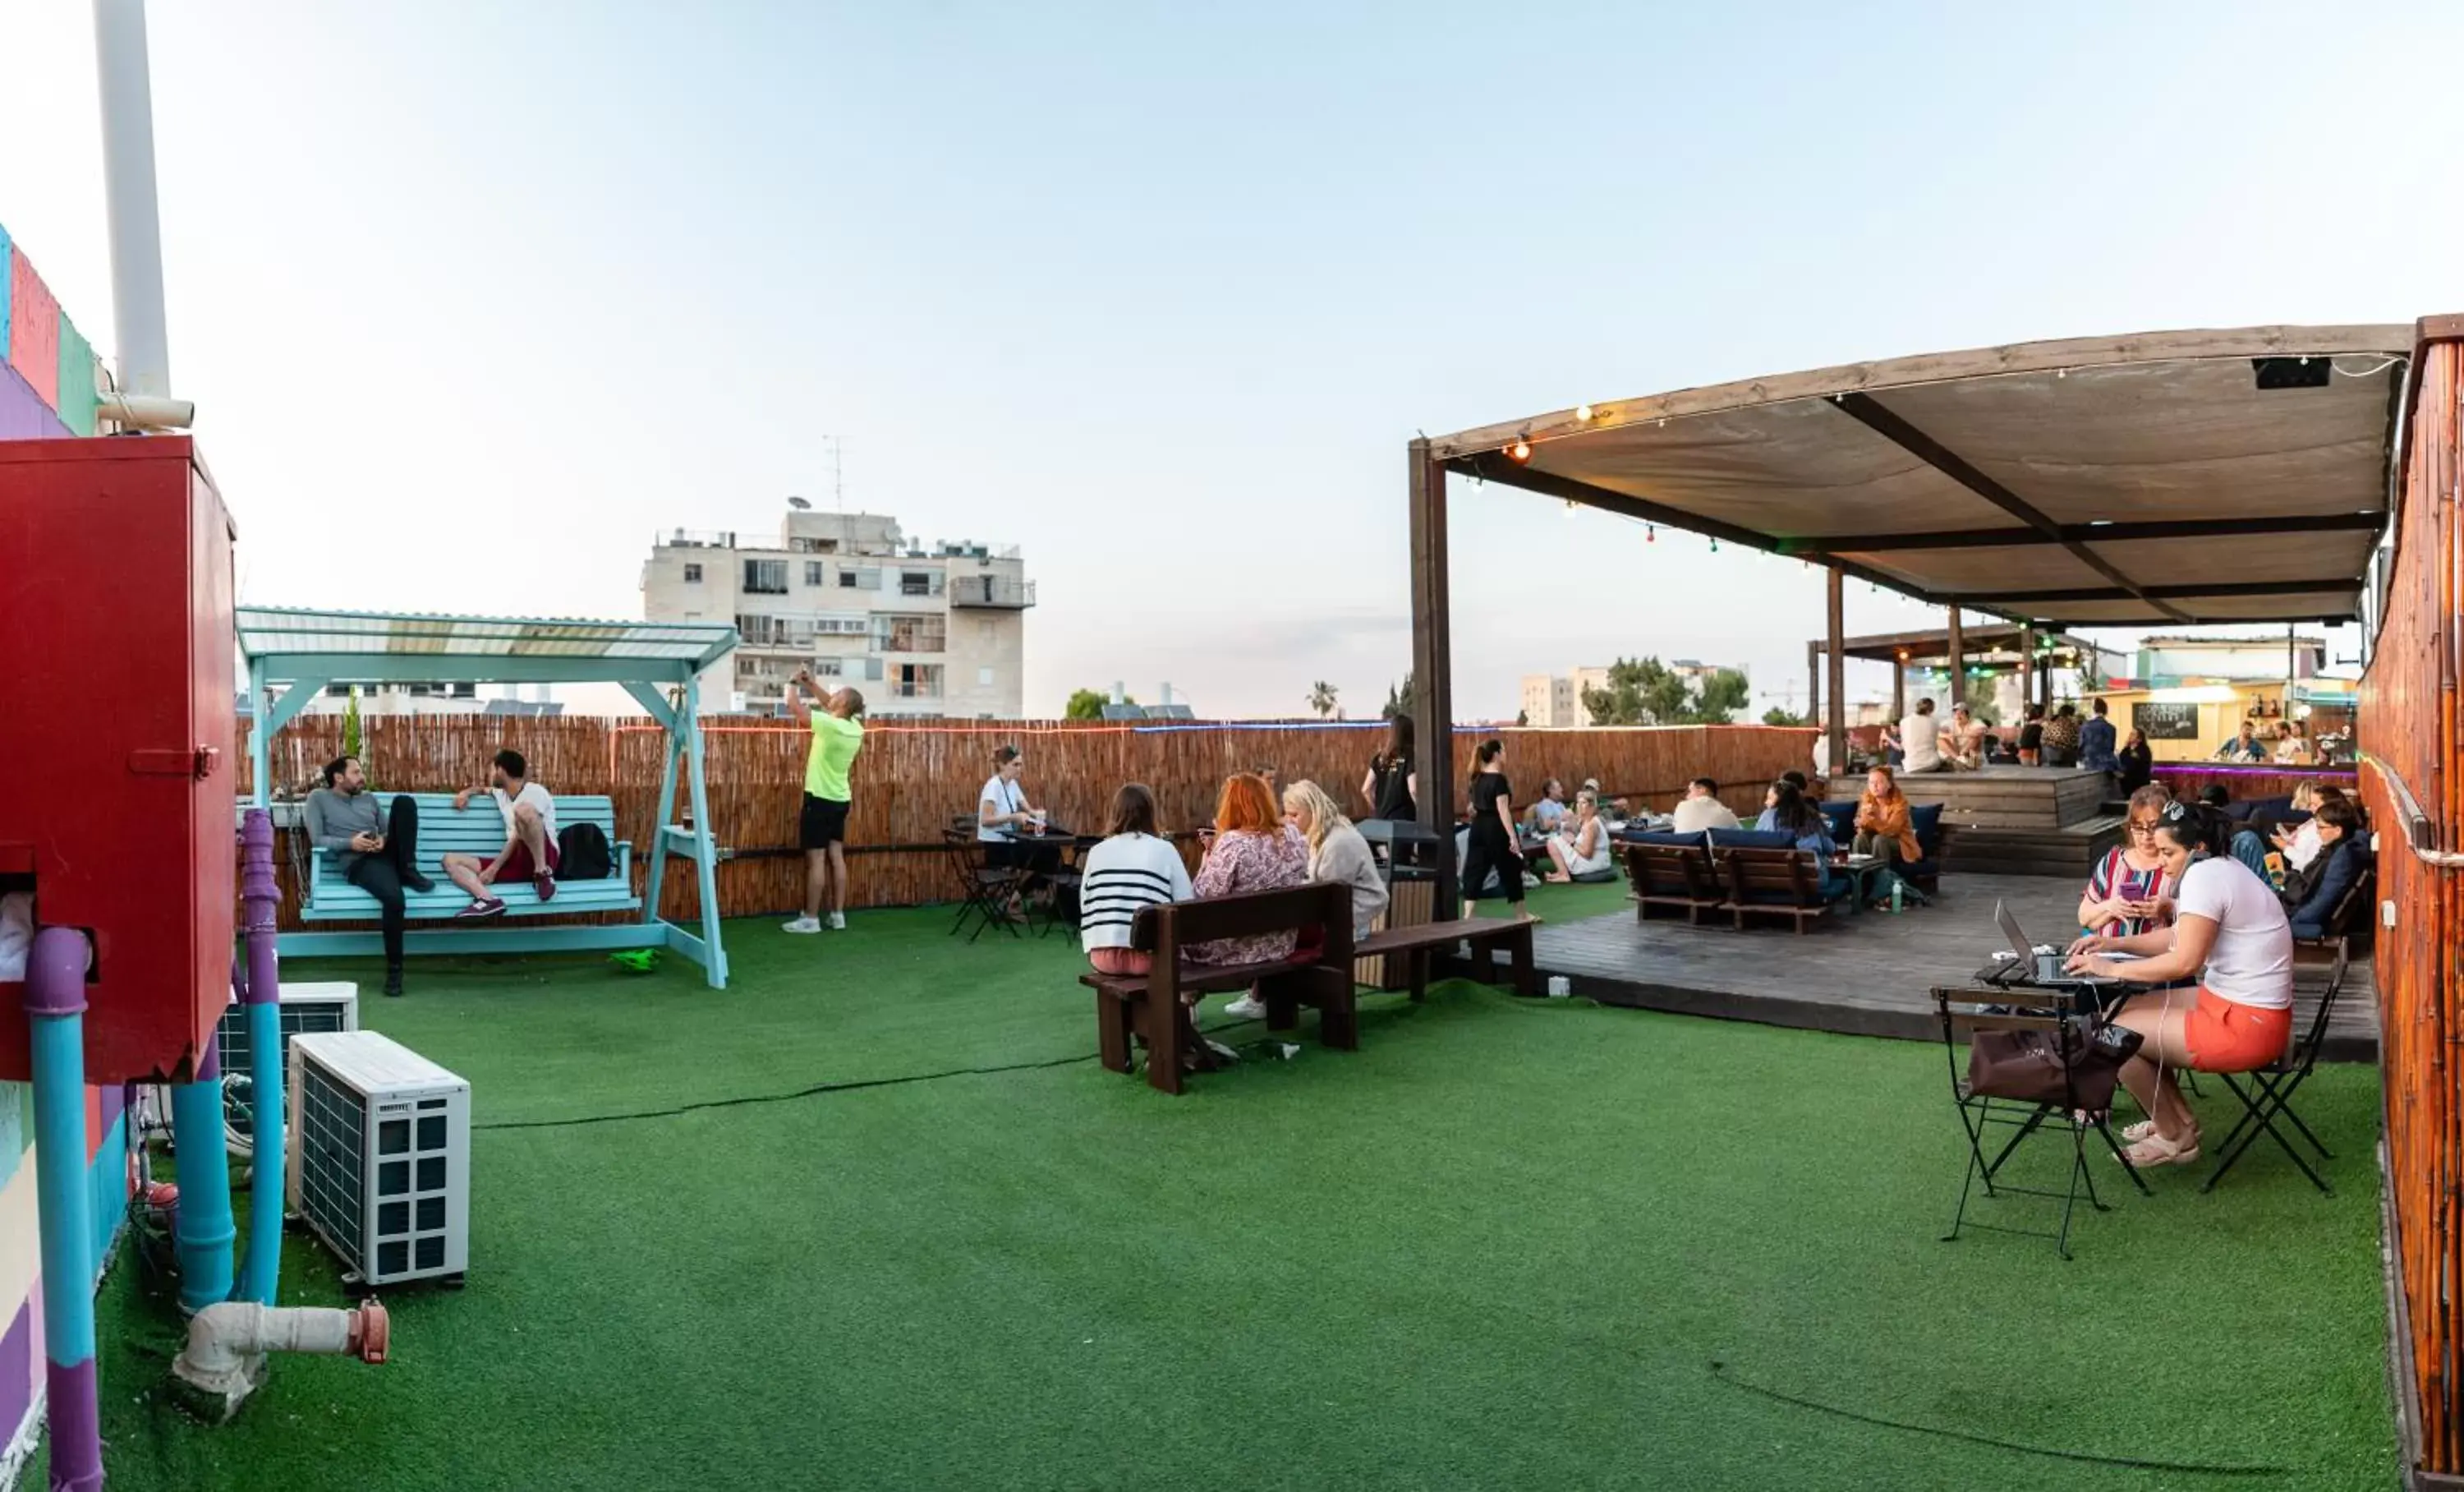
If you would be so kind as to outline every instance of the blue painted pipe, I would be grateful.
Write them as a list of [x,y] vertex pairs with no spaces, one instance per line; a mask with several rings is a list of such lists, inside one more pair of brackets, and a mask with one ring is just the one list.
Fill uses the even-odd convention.
[[248,1013],[253,1119],[251,1237],[237,1298],[269,1306],[276,1303],[285,1206],[286,1135],[285,1077],[279,1017],[275,911],[278,894],[274,872],[272,821],[266,809],[251,809],[243,824],[242,897],[245,912],[247,980],[243,996]]
[[45,927],[35,937],[23,1001],[31,1028],[48,1408],[51,1439],[50,1486],[54,1492],[92,1492],[102,1485],[93,1299],[97,1269],[87,1162],[82,1029],[89,950],[84,935],[73,929]]
[[[171,1085],[173,1129],[180,1204],[175,1222],[175,1247],[181,1274],[181,1305],[190,1315],[230,1299],[232,1288],[232,1247],[235,1235],[231,1205],[226,1129],[216,1039],[209,1033],[196,1064],[196,1081]],[[234,984],[241,980],[235,958]]]

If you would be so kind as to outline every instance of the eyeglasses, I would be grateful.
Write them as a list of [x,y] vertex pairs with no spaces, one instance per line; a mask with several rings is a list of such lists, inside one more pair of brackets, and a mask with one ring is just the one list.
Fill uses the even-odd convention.
[[2132,835],[2148,835],[2153,834],[2157,826],[2154,820],[2132,819],[2126,824],[2127,829]]

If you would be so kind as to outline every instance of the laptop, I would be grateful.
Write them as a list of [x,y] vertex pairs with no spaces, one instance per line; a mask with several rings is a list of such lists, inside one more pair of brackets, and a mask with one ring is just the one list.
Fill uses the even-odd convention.
[[[2110,989],[2129,983],[2111,976],[2071,973],[2064,969],[2066,954],[2058,949],[2050,953],[2038,953],[2004,902],[1997,900],[1994,916],[2021,968],[2030,971],[2031,982],[2038,986]],[[2130,955],[2114,954],[2107,957],[2123,958]]]

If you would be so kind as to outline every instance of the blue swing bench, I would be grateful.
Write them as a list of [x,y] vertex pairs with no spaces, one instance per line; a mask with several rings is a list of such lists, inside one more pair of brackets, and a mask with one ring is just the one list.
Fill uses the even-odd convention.
[[[473,797],[469,808],[456,813],[451,793],[410,793],[418,812],[417,864],[436,884],[429,892],[406,891],[406,917],[412,922],[451,919],[471,903],[469,896],[447,880],[442,867],[443,856],[459,853],[489,860],[505,846],[504,821],[492,797]],[[643,903],[632,888],[632,845],[617,837],[612,799],[605,795],[557,795],[555,805],[558,829],[580,823],[596,824],[608,839],[614,874],[599,880],[557,880],[554,899],[542,903],[529,880],[496,882],[492,893],[506,903],[505,918],[639,910]],[[377,900],[343,877],[333,851],[316,849],[300,913],[303,922],[373,921],[380,916]],[[389,814],[394,793],[377,793],[380,821]]]

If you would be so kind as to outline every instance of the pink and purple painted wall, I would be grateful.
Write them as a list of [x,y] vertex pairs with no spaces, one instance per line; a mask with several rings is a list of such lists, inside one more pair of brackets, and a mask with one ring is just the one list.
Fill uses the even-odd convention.
[[[8,1321],[0,1338],[0,1487],[13,1482],[41,1431],[39,1394],[44,1376],[36,1184],[38,1167],[55,1162],[34,1152],[30,1085],[0,1082],[0,1318]],[[94,353],[60,307],[21,247],[0,226],[0,439],[66,438],[95,435],[99,371]],[[92,1258],[100,1266],[108,1258],[126,1209],[129,1170],[122,1088],[88,1089],[86,1154],[69,1160],[87,1172],[98,1225]],[[0,1013],[0,1019],[23,1019],[12,1010]]]

